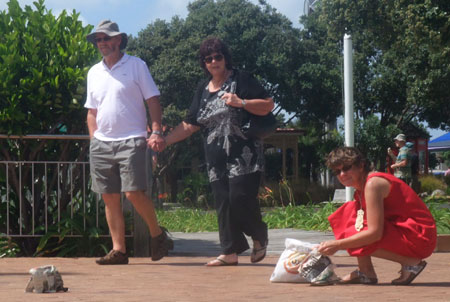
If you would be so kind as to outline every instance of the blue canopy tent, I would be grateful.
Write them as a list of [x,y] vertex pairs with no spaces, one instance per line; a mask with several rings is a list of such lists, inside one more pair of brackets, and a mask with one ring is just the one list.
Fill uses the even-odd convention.
[[428,150],[432,152],[435,152],[446,151],[450,150],[450,132],[447,133],[433,140],[429,141],[428,146]]

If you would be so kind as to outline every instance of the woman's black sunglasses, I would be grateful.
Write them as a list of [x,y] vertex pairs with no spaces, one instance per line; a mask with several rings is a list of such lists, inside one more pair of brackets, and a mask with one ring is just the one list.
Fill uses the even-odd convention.
[[218,54],[213,56],[208,56],[204,58],[204,62],[209,64],[210,63],[214,60],[217,62],[222,61],[224,57],[222,54]]

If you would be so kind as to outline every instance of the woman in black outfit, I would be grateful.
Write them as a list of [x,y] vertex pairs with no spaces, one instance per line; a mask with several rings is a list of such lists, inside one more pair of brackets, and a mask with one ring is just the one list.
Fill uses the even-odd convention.
[[245,234],[253,238],[253,248],[250,262],[255,263],[260,261],[265,257],[268,240],[267,226],[262,220],[260,209],[257,196],[264,164],[263,145],[261,140],[246,137],[241,130],[241,126],[248,120],[249,113],[257,115],[267,115],[273,108],[274,104],[272,99],[255,78],[244,72],[233,69],[230,52],[225,44],[217,38],[209,38],[202,42],[200,49],[200,64],[207,74],[208,78],[200,82],[195,93],[188,115],[166,138],[167,145],[183,140],[200,129],[203,136],[208,175],[215,199],[219,228],[219,234],[222,250],[222,254],[205,265],[210,266],[238,265],[238,255],[249,248]]

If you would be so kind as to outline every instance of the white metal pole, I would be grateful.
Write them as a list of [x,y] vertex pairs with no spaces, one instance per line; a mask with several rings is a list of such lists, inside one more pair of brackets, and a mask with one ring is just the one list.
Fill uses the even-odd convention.
[[[354,147],[354,119],[353,96],[353,71],[352,48],[352,40],[351,35],[345,34],[344,37],[344,104],[345,136],[345,145],[350,147]],[[353,200],[354,189],[350,187],[346,187],[346,201]]]

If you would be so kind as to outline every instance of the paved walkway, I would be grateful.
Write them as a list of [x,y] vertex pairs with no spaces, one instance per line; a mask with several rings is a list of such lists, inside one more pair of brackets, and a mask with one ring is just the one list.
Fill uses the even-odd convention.
[[[260,264],[251,264],[248,256],[240,257],[238,266],[214,268],[205,267],[204,263],[219,253],[217,233],[198,233],[194,234],[172,233],[175,240],[175,250],[170,256],[154,263],[148,258],[131,258],[128,266],[97,266],[92,258],[8,258],[0,259],[0,301],[126,301],[284,301],[390,301],[450,301],[450,253],[435,253],[427,260],[428,266],[410,287],[391,286],[389,281],[397,277],[398,266],[384,260],[374,259],[380,284],[376,286],[353,285],[341,286],[337,285],[317,288],[304,284],[270,283],[269,279],[283,247],[284,238],[288,237],[311,242],[318,242],[330,238],[330,234],[292,230],[270,230],[269,256]],[[65,286],[69,288],[69,292],[52,294],[33,294],[24,292],[29,276],[28,272],[30,268],[49,264],[55,265],[62,275]],[[331,258],[337,266],[336,273],[341,276],[355,269],[355,259],[342,254]]]

